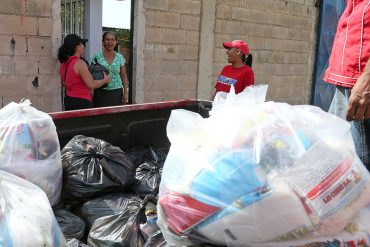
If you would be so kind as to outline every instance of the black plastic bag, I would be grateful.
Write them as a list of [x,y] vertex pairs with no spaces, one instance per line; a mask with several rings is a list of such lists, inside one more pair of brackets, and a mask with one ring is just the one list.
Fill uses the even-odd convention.
[[113,146],[105,141],[95,138],[78,135],[71,139],[63,149],[61,153],[62,155],[63,175],[64,181],[62,191],[62,197],[64,201],[72,205],[79,201],[86,201],[89,199],[105,193],[125,190],[135,183],[135,167],[129,160],[124,152],[118,147]]
[[158,164],[154,162],[145,162],[138,167],[136,171],[136,177],[137,181],[135,186],[134,187],[135,193],[142,197],[144,197],[147,195],[157,195],[159,191],[159,187],[161,179],[162,169],[162,165]]
[[138,199],[138,197],[132,194],[115,193],[117,194],[112,194],[103,196],[89,201],[85,202],[81,208],[79,213],[80,217],[84,220],[86,224],[86,228],[89,230],[93,224],[96,219],[106,216],[115,215],[124,213],[127,208],[131,203],[135,203]]
[[89,247],[89,246],[83,243],[76,239],[72,239],[68,241],[67,242],[67,246],[65,247]]
[[127,151],[127,155],[131,162],[137,167],[142,164],[146,162],[153,162],[160,165],[161,166],[163,166],[165,160],[168,152],[169,151],[165,149],[161,149],[150,146],[146,147],[147,146],[144,146],[140,147],[135,147]]
[[149,238],[146,242],[144,246],[145,247],[162,247],[166,246],[167,243],[166,242],[161,231],[158,231],[151,236]]
[[54,214],[61,229],[66,239],[66,240],[75,239],[82,240],[84,236],[85,232],[85,224],[83,220],[69,211],[62,209],[56,209],[58,210],[54,210]]
[[[109,70],[105,67],[99,63],[98,62],[96,57],[93,62],[88,66],[88,68],[94,80],[101,80],[105,77],[104,76],[103,72],[104,73],[107,75],[109,75]],[[108,84],[104,84],[101,88],[108,86],[106,85]]]
[[139,197],[133,196],[124,200],[125,206],[120,213],[101,217],[95,220],[90,230],[87,243],[90,245],[102,247],[107,246],[140,247],[143,247],[145,243],[144,237],[140,229],[140,224],[145,222],[146,218],[144,213],[146,200],[142,201]]

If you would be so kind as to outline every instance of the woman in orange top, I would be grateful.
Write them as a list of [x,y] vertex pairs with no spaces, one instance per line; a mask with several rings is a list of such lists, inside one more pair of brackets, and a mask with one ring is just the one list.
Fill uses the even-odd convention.
[[65,110],[73,110],[91,108],[93,107],[92,94],[92,90],[100,87],[110,81],[110,77],[105,74],[103,80],[94,80],[85,61],[81,59],[85,48],[85,43],[89,40],[80,38],[77,34],[70,34],[65,37],[63,44],[59,49],[58,54],[58,58],[61,64],[60,67],[60,76],[66,89],[65,93],[64,102]]

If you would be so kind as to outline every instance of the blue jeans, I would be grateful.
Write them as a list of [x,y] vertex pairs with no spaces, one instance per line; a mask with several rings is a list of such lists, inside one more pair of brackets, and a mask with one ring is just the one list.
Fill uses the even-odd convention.
[[[370,172],[370,119],[362,121],[351,121],[351,132],[355,146],[356,152],[365,166]],[[329,109],[329,113],[331,113],[344,119],[345,119],[348,102],[351,90],[348,88],[337,86],[335,91],[334,96]]]

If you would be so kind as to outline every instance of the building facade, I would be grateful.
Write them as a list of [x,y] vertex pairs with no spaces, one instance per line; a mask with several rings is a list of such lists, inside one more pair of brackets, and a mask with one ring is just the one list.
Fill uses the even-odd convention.
[[[132,0],[134,11],[133,24],[132,91],[133,103],[140,103],[191,98],[211,100],[217,76],[223,66],[227,64],[225,50],[222,46],[222,42],[237,39],[244,39],[249,45],[253,58],[253,67],[257,84],[269,84],[268,99],[293,104],[308,104],[310,98],[315,54],[318,11],[313,0],[138,0]],[[18,102],[22,98],[29,98],[34,106],[43,111],[48,112],[61,110],[61,95],[57,56],[57,50],[61,43],[62,32],[61,23],[61,0],[2,0],[0,4],[0,77],[0,108],[12,101]],[[100,48],[101,21],[96,22],[102,0],[86,0],[87,36],[92,47],[88,47],[88,54]]]

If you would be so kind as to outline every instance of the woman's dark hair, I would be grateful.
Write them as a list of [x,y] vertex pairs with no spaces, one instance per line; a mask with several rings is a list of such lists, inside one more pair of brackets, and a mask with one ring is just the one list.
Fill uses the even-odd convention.
[[60,62],[61,63],[62,63],[68,60],[69,56],[72,56],[75,52],[76,47],[77,45],[73,47],[69,46],[67,46],[64,44],[59,48],[58,53],[58,58]]
[[116,34],[112,31],[107,31],[105,32],[104,32],[102,37],[102,41],[104,41],[104,40],[108,34],[112,34],[114,37],[116,41]]
[[247,54],[249,55],[247,56],[244,54],[243,53],[242,59],[243,63],[249,66],[250,67],[252,67],[253,58],[251,54]]

